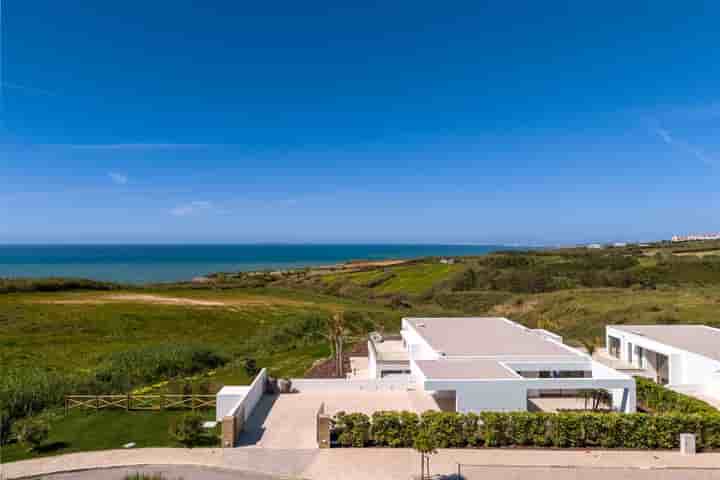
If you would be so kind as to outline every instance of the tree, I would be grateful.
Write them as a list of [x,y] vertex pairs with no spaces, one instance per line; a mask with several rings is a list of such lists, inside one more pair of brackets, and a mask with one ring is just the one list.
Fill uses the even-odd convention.
[[413,448],[421,454],[421,472],[420,479],[424,480],[430,476],[430,467],[429,456],[436,453],[437,445],[435,438],[428,430],[426,427],[421,427],[415,436],[413,443]]
[[26,447],[28,451],[32,451],[41,445],[47,438],[49,434],[49,426],[46,420],[39,417],[32,417],[17,421],[13,427],[18,442]]
[[335,370],[338,377],[342,377],[344,373],[343,362],[343,346],[345,331],[345,326],[344,313],[341,311],[334,314],[328,321],[328,337],[336,366]]
[[584,338],[580,340],[587,353],[592,357],[597,350],[601,340],[597,337],[587,337],[589,338]]
[[256,360],[253,358],[249,357],[244,360],[244,367],[245,371],[250,378],[254,378],[259,371]]

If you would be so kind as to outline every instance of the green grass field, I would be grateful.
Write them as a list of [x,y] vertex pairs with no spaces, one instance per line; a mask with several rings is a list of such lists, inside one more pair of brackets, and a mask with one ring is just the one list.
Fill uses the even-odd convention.
[[340,281],[349,281],[360,286],[365,285],[384,276],[390,271],[395,275],[372,289],[373,293],[380,294],[388,294],[401,293],[411,295],[420,295],[431,289],[437,283],[447,278],[454,273],[461,271],[464,267],[458,264],[450,265],[425,262],[398,266],[359,272],[324,275],[323,279],[329,283]]
[[[141,295],[153,295],[161,299],[168,298],[220,303],[212,306],[192,304],[162,304],[144,300],[124,300],[138,294],[132,291],[10,294],[0,296],[0,363],[6,368],[34,365],[62,371],[84,371],[110,353],[151,345],[174,344],[198,344],[212,346],[231,358],[250,356],[257,358],[259,365],[271,367],[276,375],[301,375],[316,359],[328,355],[325,342],[315,340],[305,343],[297,341],[292,344],[271,344],[273,337],[282,337],[286,330],[291,332],[309,320],[327,317],[336,310],[362,311],[379,324],[398,322],[396,316],[379,306],[299,292],[261,290],[250,293],[239,290],[224,291],[188,290],[143,291]],[[239,383],[248,379],[239,369],[218,372],[218,379]]]
[[[132,442],[137,443],[134,448],[176,446],[180,446],[169,436],[169,430],[172,420],[185,412],[177,411],[134,412],[107,410],[98,412],[86,411],[73,411],[67,416],[61,413],[51,415],[49,438],[35,451],[30,452],[20,444],[12,443],[2,447],[2,462],[10,462],[18,460],[75,452],[123,448],[125,444]],[[215,411],[202,411],[203,416],[208,420],[214,420]]]

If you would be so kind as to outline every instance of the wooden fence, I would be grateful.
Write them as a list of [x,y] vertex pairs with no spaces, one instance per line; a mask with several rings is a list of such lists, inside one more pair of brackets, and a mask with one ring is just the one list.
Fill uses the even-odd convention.
[[179,410],[192,410],[212,408],[216,408],[216,395],[208,395],[160,394],[144,394],[140,395],[128,394],[126,395],[66,395],[65,400],[65,411],[66,415],[71,409],[91,409],[95,410],[112,409],[119,409],[129,411],[144,411]]

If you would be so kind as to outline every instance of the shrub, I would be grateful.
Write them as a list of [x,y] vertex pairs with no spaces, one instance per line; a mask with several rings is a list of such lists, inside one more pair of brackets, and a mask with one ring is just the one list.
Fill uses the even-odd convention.
[[47,407],[61,404],[65,394],[70,392],[76,385],[75,379],[55,373],[36,368],[2,370],[0,377],[0,444],[5,443],[12,428],[12,424],[17,420],[40,412]]
[[370,440],[370,420],[368,416],[362,413],[355,413],[347,414],[343,412],[339,412],[335,417],[335,421],[338,437],[338,441],[342,446],[363,447],[368,445]]
[[657,413],[665,413],[672,412],[681,413],[716,414],[720,413],[719,411],[710,405],[698,399],[672,391],[650,380],[642,378],[636,378],[636,390],[638,403],[648,410]]
[[184,414],[172,422],[170,426],[170,432],[171,437],[186,446],[194,446],[200,444],[201,441],[204,435],[203,422],[203,417],[195,412]]
[[213,369],[226,363],[227,359],[208,347],[187,345],[181,346],[162,345],[142,348],[140,349],[114,353],[105,358],[95,372],[95,382],[94,389],[106,393],[110,391],[121,392],[127,391],[138,385],[147,384],[161,378],[171,378],[194,374],[204,370]]
[[259,371],[256,360],[253,358],[246,358],[243,365],[246,373],[250,378],[254,378]]
[[403,447],[411,444],[417,432],[419,421],[418,415],[412,412],[402,411],[403,412],[381,411],[374,413],[372,417],[371,438],[376,446],[395,447]]
[[[586,412],[540,413],[518,412],[484,412],[478,415],[447,412],[426,412],[419,417],[409,412],[385,412],[374,413],[371,426],[365,414],[338,414],[334,432],[341,445],[359,447],[371,445],[397,447],[413,447],[419,432],[430,435],[437,448],[490,447],[521,446],[572,448],[600,447],[605,448],[658,449],[675,449],[679,447],[679,434],[684,433],[695,433],[699,448],[712,449],[720,448],[720,414],[697,414],[669,413],[656,415]],[[368,437],[368,428],[373,434]]]
[[426,428],[435,438],[438,448],[451,448],[464,447],[466,443],[463,433],[463,415],[453,412],[449,412],[427,411],[422,414],[421,418],[422,428]]
[[17,421],[13,427],[13,431],[19,443],[25,446],[30,451],[34,450],[42,444],[47,438],[49,434],[49,426],[47,421],[40,417],[31,417]]

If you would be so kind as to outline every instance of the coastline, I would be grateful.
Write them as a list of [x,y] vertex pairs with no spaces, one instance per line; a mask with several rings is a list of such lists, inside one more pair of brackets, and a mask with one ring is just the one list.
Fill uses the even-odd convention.
[[334,244],[266,245],[244,244],[237,245],[11,245],[0,246],[0,278],[77,278],[139,285],[157,283],[186,282],[220,272],[229,273],[283,271],[353,264],[357,266],[369,262],[401,262],[428,257],[459,256],[478,256],[500,250],[520,249],[515,246],[493,245],[464,245]]

